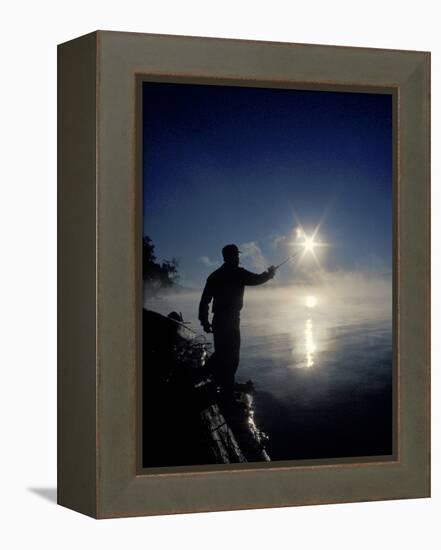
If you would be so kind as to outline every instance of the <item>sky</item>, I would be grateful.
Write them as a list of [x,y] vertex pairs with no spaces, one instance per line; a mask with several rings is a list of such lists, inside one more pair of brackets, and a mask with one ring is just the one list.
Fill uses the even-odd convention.
[[252,270],[261,271],[269,265],[281,263],[295,248],[296,230],[301,225],[308,237],[320,226],[315,238],[325,246],[317,248],[316,258],[304,258],[298,269],[280,269],[280,281],[294,283],[308,271],[376,273],[390,275],[392,263],[392,97],[387,94],[314,91],[165,83],[143,83],[143,143],[144,233],[153,240],[158,260],[178,258],[181,285],[193,288],[202,286],[207,276],[222,263],[221,250],[225,244],[235,243],[242,249],[241,264]]

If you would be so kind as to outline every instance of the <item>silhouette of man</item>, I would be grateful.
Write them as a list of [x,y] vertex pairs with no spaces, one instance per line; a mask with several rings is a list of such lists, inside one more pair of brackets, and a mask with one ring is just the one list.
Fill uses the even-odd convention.
[[[225,394],[233,393],[235,374],[239,365],[240,347],[240,312],[243,306],[244,286],[253,286],[265,283],[274,277],[276,270],[273,265],[266,271],[260,274],[255,274],[239,266],[239,249],[235,244],[225,245],[222,251],[224,262],[221,267],[209,275],[199,305],[199,319],[205,332],[213,333],[215,353],[213,357],[214,367],[214,380]],[[213,314],[212,325],[209,321],[209,305],[211,301]]]

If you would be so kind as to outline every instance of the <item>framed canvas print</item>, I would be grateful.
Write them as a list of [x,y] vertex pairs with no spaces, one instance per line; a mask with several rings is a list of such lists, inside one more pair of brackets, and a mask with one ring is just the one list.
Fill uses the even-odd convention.
[[98,31],[59,46],[59,456],[58,503],[96,518],[387,499],[427,497],[430,493],[430,275],[430,159],[429,154],[430,70],[428,53]]

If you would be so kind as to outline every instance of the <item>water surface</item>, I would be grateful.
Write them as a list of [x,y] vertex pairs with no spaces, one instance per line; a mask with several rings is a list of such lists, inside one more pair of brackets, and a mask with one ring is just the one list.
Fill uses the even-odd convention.
[[[269,437],[267,448],[272,460],[283,460],[388,455],[392,454],[392,313],[390,288],[386,281],[374,281],[366,280],[347,286],[348,281],[342,281],[337,285],[328,285],[278,288],[270,286],[246,290],[244,307],[241,318],[241,361],[237,376],[238,381],[253,380],[256,388],[256,420]],[[166,314],[173,310],[181,312],[192,328],[200,334],[201,330],[197,320],[199,292],[184,292],[160,299],[146,302],[147,307]]]

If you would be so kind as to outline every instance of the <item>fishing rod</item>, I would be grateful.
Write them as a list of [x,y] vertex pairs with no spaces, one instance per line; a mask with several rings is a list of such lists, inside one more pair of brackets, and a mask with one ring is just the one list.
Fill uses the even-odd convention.
[[297,252],[285,259],[284,261],[279,264],[273,267],[277,270],[282,266],[295,258],[299,255],[301,251],[297,251]]

